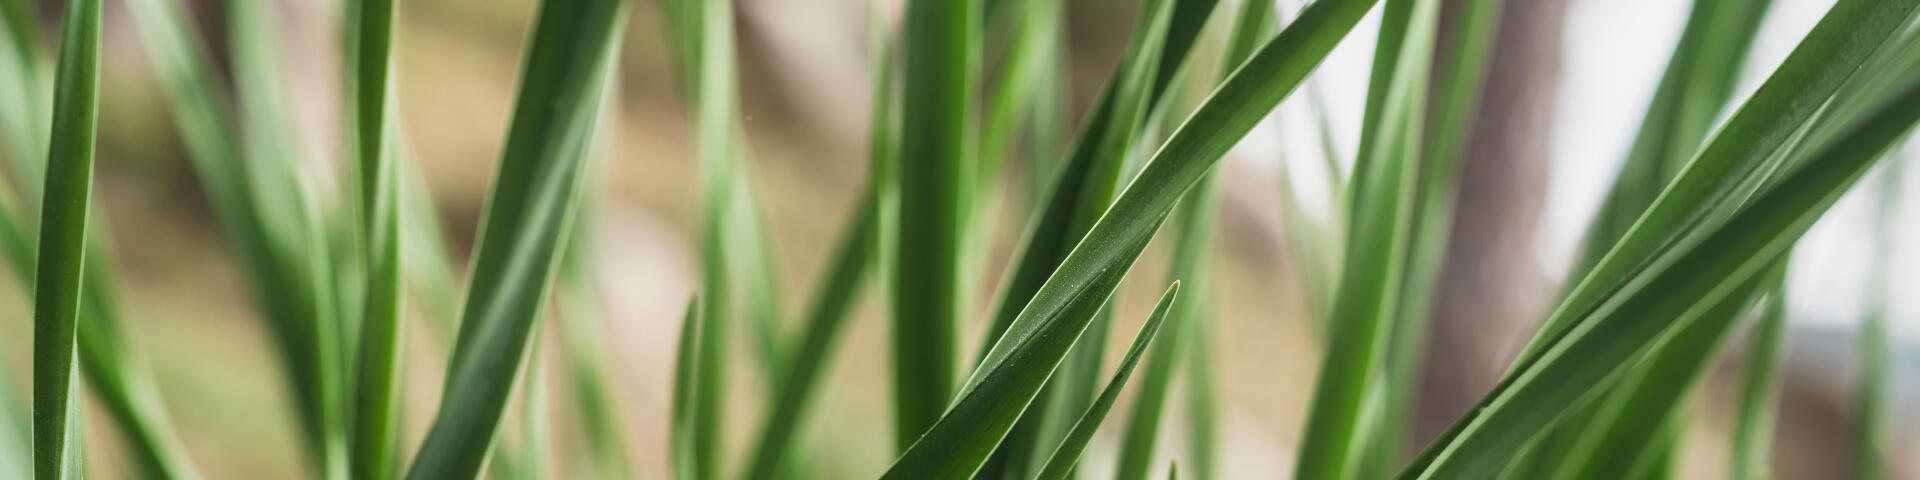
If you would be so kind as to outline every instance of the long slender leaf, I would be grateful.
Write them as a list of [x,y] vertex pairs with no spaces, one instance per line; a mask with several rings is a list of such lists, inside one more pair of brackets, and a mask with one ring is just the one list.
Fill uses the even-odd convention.
[[400,179],[393,148],[392,95],[392,43],[397,4],[391,0],[360,0],[355,8],[356,22],[354,93],[355,138],[354,151],[360,175],[358,185],[367,277],[355,388],[351,443],[351,471],[354,478],[376,480],[394,477],[402,462],[397,459],[401,387],[399,372],[403,329],[401,323],[404,252],[401,239]]
[[[1847,120],[1841,134],[1819,144],[1808,157],[1741,206],[1726,222],[1698,229],[1701,240],[1675,249],[1677,258],[1652,271],[1652,276],[1617,288],[1535,358],[1526,358],[1481,404],[1401,473],[1402,478],[1453,478],[1491,475],[1501,467],[1490,459],[1505,458],[1544,428],[1554,425],[1563,410],[1593,400],[1598,386],[1623,375],[1629,360],[1666,333],[1683,330],[1705,316],[1724,300],[1759,278],[1759,273],[1775,260],[1920,116],[1914,108],[1920,101],[1920,76],[1908,68],[1897,91],[1862,93],[1883,100],[1867,113]],[[1693,177],[1710,158],[1703,152],[1635,230],[1643,229],[1663,205],[1703,179]],[[1718,139],[1743,121],[1738,113]],[[1847,27],[1849,33],[1871,28],[1873,22]],[[1843,18],[1851,5],[1844,2],[1834,10]],[[1817,39],[1827,25],[1824,20],[1811,36]],[[1755,97],[1764,98],[1768,89],[1765,85]],[[1791,57],[1782,71],[1795,68]]]
[[1331,0],[1315,3],[1231,75],[1164,144],[1102,218],[1040,288],[972,375],[949,413],[898,460],[888,472],[889,478],[959,478],[971,475],[1037,393],[1042,384],[1151,239],[1178,199],[1235,143],[1292,91],[1352,28],[1373,2],[1365,0]]
[[[1214,225],[1220,199],[1218,172],[1209,172],[1206,177],[1181,200],[1175,222],[1175,246],[1169,275],[1174,282],[1187,282],[1190,300],[1182,304],[1171,313],[1174,329],[1149,360],[1145,377],[1124,434],[1116,477],[1122,479],[1145,479],[1150,473],[1163,410],[1173,376],[1187,356],[1188,343],[1205,339],[1189,340],[1204,328],[1199,324],[1206,321],[1200,315],[1211,285],[1211,251]],[[1245,2],[1236,13],[1223,64],[1226,69],[1213,75],[1224,78],[1273,32],[1275,18],[1271,1]]]
[[297,142],[282,69],[274,3],[237,1],[226,3],[227,50],[232,60],[236,122],[224,128],[246,128],[249,134],[237,137],[236,157],[226,159],[239,178],[230,178],[237,190],[250,191],[245,208],[253,211],[252,223],[259,229],[261,246],[271,257],[271,274],[281,276],[285,291],[268,292],[281,298],[291,332],[289,351],[306,357],[317,436],[315,443],[321,478],[346,479],[349,475],[348,391],[350,360],[359,317],[342,315],[333,267],[335,263],[310,182],[301,169],[302,150]]
[[[1156,337],[1173,306],[1175,298],[1180,288],[1180,281],[1175,281],[1163,295],[1157,307],[1142,327],[1118,368],[1101,393],[1075,423],[1073,428],[1062,443],[1058,445],[1036,478],[1043,480],[1062,480],[1068,477],[1077,461],[1119,396],[1139,361],[1152,341]],[[1144,384],[1142,388],[1150,388]]]
[[674,372],[671,408],[671,440],[672,470],[676,479],[685,480],[696,478],[693,466],[693,418],[698,405],[693,401],[694,385],[699,374],[698,353],[702,324],[699,320],[701,300],[696,296],[688,301],[678,337]]
[[962,311],[964,238],[975,165],[972,138],[973,98],[980,53],[979,0],[912,0],[908,3],[903,48],[899,191],[894,287],[892,344],[894,377],[895,445],[903,450],[937,421],[952,395],[958,369],[957,320]]
[[69,2],[63,19],[48,151],[46,200],[42,206],[38,259],[34,279],[33,439],[35,480],[61,480],[81,477],[77,404],[76,327],[80,312],[98,108],[101,6],[98,0]]
[[[81,283],[81,319],[78,326],[80,365],[85,376],[130,445],[140,468],[155,478],[188,479],[200,477],[180,447],[142,355],[124,336],[109,242],[104,234],[90,235]],[[31,7],[23,2],[6,2],[0,13],[7,15],[6,28],[23,35],[0,35],[0,57],[14,64],[0,71],[0,93],[16,100],[1,103],[21,106],[0,114],[7,131],[10,155],[22,160],[14,165],[21,185],[30,193],[24,198],[29,208],[38,208],[45,177],[45,116],[35,113],[32,118],[14,114],[42,110],[39,106],[37,67],[32,60],[33,23],[15,15],[31,16]],[[35,246],[21,219],[15,216],[10,192],[0,192],[0,239],[8,265],[24,286],[32,284]],[[22,411],[21,477],[27,475],[26,417]],[[89,229],[102,232],[106,222],[94,211]],[[16,141],[15,136],[35,137],[30,141]]]
[[407,477],[414,479],[474,478],[485,460],[513,387],[512,376],[500,373],[518,371],[527,351],[532,328],[544,302],[579,196],[581,171],[586,162],[604,82],[610,81],[613,46],[622,30],[626,2],[619,0],[543,2],[525,60],[519,96],[477,247],[460,332],[448,369],[442,404]]
[[1402,315],[1401,304],[1415,228],[1419,221],[1414,209],[1425,161],[1420,136],[1424,129],[1426,83],[1437,25],[1438,2],[1422,0],[1388,0],[1382,19],[1381,54],[1391,53],[1392,64],[1377,58],[1369,104],[1379,103],[1373,119],[1374,137],[1363,136],[1360,156],[1355,164],[1349,200],[1353,206],[1341,274],[1329,318],[1330,334],[1295,473],[1300,478],[1347,479],[1362,474],[1358,469],[1371,440],[1365,418],[1379,415],[1387,393],[1378,377],[1385,369],[1396,316]]

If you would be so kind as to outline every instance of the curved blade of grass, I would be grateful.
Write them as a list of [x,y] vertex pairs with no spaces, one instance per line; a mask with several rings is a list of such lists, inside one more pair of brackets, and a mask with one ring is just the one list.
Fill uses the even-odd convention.
[[1748,340],[1747,367],[1735,429],[1730,479],[1739,480],[1757,480],[1766,478],[1769,470],[1775,415],[1779,395],[1781,349],[1784,345],[1787,315],[1784,283],[1770,291],[1763,310]]
[[[954,478],[970,475],[1005,434],[1026,404],[1037,394],[1041,384],[1143,250],[1176,203],[1228,149],[1255,126],[1312,71],[1373,3],[1366,0],[1329,0],[1311,4],[1299,17],[1232,74],[1171,136],[1085,238],[1054,271],[963,387],[961,401],[887,473],[894,478]],[[965,410],[957,408],[973,396],[982,399]],[[995,390],[999,394],[975,395],[980,389]]]
[[1387,478],[1404,461],[1418,391],[1430,315],[1441,278],[1453,226],[1463,158],[1478,113],[1505,0],[1459,2],[1457,9],[1439,16],[1437,29],[1430,39],[1407,35],[1404,39],[1406,49],[1430,48],[1431,97],[1425,103],[1424,123],[1413,135],[1421,140],[1416,148],[1420,156],[1415,189],[1416,206],[1401,283],[1397,293],[1397,310],[1391,324],[1379,397],[1378,414],[1365,434],[1367,443],[1358,478]]
[[1423,150],[1426,84],[1437,25],[1438,2],[1426,0],[1389,0],[1384,11],[1380,47],[1375,65],[1369,104],[1376,103],[1372,138],[1364,134],[1348,198],[1352,208],[1340,281],[1329,316],[1330,334],[1294,475],[1301,478],[1348,479],[1364,474],[1359,469],[1374,435],[1366,421],[1381,416],[1388,392],[1380,377],[1386,369],[1390,343],[1396,333],[1394,318],[1405,315],[1404,297],[1416,228],[1422,225],[1415,208],[1423,176],[1445,175],[1431,171]]
[[[1680,246],[1698,243],[1709,228],[1722,223],[1739,201],[1758,188],[1777,161],[1770,161],[1808,124],[1830,96],[1846,81],[1913,11],[1913,2],[1868,2],[1846,1],[1837,4],[1766,83],[1736,112],[1644,216],[1614,248],[1613,252],[1580,283],[1543,325],[1528,351],[1523,354],[1512,371],[1524,371],[1535,363],[1548,339],[1558,339],[1620,288],[1656,277],[1671,265]],[[1483,410],[1475,408],[1427,452],[1435,454],[1464,430]],[[1504,389],[1515,377],[1511,373],[1499,388]]]
[[1655,449],[1663,432],[1675,424],[1676,412],[1690,385],[1710,366],[1725,338],[1729,336],[1752,304],[1770,288],[1780,282],[1785,262],[1778,262],[1772,270],[1721,300],[1700,318],[1651,345],[1648,355],[1625,374],[1625,379],[1586,412],[1596,419],[1585,430],[1568,431],[1573,437],[1573,445],[1554,465],[1554,473],[1548,478],[1589,479],[1627,478],[1634,466],[1666,453]]
[[[1705,139],[1713,121],[1731,95],[1739,71],[1770,0],[1698,0],[1695,5],[1618,178],[1589,228],[1572,275],[1581,277],[1595,265],[1645,211]],[[1546,469],[1583,458],[1567,457],[1571,445],[1599,419],[1594,415],[1585,413],[1575,416],[1535,448],[1534,461]],[[1527,348],[1541,348],[1537,342]],[[1631,376],[1625,383],[1636,383]]]
[[[1543,428],[1553,426],[1564,410],[1592,400],[1600,385],[1619,378],[1631,359],[1665,333],[1685,328],[1709,313],[1721,301],[1751,282],[1804,232],[1920,115],[1920,77],[1907,72],[1905,81],[1892,95],[1875,94],[1881,106],[1853,120],[1832,140],[1821,143],[1808,160],[1763,190],[1722,225],[1701,229],[1705,239],[1677,250],[1679,257],[1648,279],[1621,286],[1536,358],[1525,359],[1480,405],[1401,473],[1401,478],[1454,478],[1490,475],[1501,466],[1493,460],[1506,458]],[[1683,173],[1676,186],[1689,186],[1689,173]],[[1699,170],[1703,157],[1686,171]]]
[[[1811,120],[1830,96],[1910,17],[1916,2],[1905,0],[1882,2],[1847,0],[1837,3],[1772,76],[1744,103],[1613,248],[1573,290],[1543,325],[1536,338],[1559,338],[1574,322],[1622,285],[1657,274],[1679,244],[1698,242],[1698,236],[1687,236],[1723,222],[1741,200],[1751,195],[1779,162],[1767,160]],[[1522,364],[1529,363],[1540,347],[1535,346],[1522,356]]]
[[[90,235],[81,283],[81,317],[77,329],[81,370],[130,445],[140,468],[155,478],[192,479],[200,476],[179,446],[150,373],[137,349],[123,338],[111,251],[103,235]],[[0,37],[0,55],[9,61],[23,60],[12,69],[1,69],[0,84],[20,87],[18,94],[34,96],[5,104],[22,106],[0,116],[9,132],[41,131],[31,143],[15,143],[9,135],[10,154],[24,160],[15,165],[21,185],[33,193],[26,197],[27,204],[37,209],[45,176],[44,150],[37,150],[29,155],[26,150],[44,148],[45,117],[25,118],[10,113],[38,110],[25,105],[38,105],[36,73],[38,69],[26,56],[32,40],[32,23],[13,15],[30,15],[31,7],[21,2],[5,2],[0,11],[8,16],[5,26],[22,35],[18,39],[11,33]],[[0,238],[8,264],[22,285],[31,285],[35,259],[33,240],[6,198],[0,198]],[[25,477],[28,433],[22,415],[21,476]],[[90,215],[93,229],[107,224],[97,215]],[[0,197],[10,197],[11,192],[0,192]]]
[[1159,332],[1164,321],[1173,307],[1175,298],[1180,288],[1180,281],[1174,281],[1163,295],[1158,305],[1142,327],[1106,387],[1074,424],[1073,429],[1056,448],[1036,478],[1042,480],[1064,480],[1069,476],[1080,456],[1111,409],[1149,345]]
[[611,76],[611,53],[622,29],[626,3],[620,0],[544,1],[525,59],[520,92],[476,249],[460,332],[449,366],[443,402],[407,477],[413,479],[475,478],[496,434],[513,386],[511,376],[500,373],[520,370],[536,318],[540,314],[579,196],[581,170],[586,161],[598,107]]
[[41,480],[81,479],[77,408],[76,327],[80,313],[97,118],[100,58],[100,1],[84,0],[68,3],[63,18],[47,161],[46,200],[42,206],[39,248],[34,278],[33,419],[34,479]]
[[797,446],[794,440],[821,381],[822,373],[849,316],[862,286],[882,263],[880,250],[886,237],[883,227],[893,169],[894,104],[896,87],[888,29],[872,3],[868,5],[869,25],[873,59],[873,82],[869,153],[871,163],[867,191],[852,222],[841,235],[820,288],[809,311],[795,350],[786,356],[788,366],[772,373],[777,379],[769,413],[760,430],[743,479],[775,478],[789,454]]
[[1760,23],[1772,0],[1696,0],[1687,24],[1648,109],[1620,175],[1587,232],[1583,250],[1572,273],[1579,276],[1592,269],[1641,214],[1706,139],[1715,119],[1732,95],[1740,72]]
[[[1128,174],[1128,159],[1139,145],[1154,99],[1160,97],[1151,83],[1170,53],[1165,50],[1176,20],[1205,22],[1205,16],[1176,17],[1182,11],[1195,10],[1188,3],[1213,4],[1208,0],[1155,0],[1145,2],[1125,58],[1112,77],[1082,130],[1026,240],[982,349],[983,356],[1014,320],[1020,307],[1064,256],[1082,238],[1109,205]],[[1112,312],[1098,312],[1082,335],[1094,339],[1073,350],[1061,371],[1060,381],[1050,381],[1031,411],[1019,422],[998,454],[988,476],[1027,477],[1038,471],[1041,461],[1070,429],[1079,414],[1094,398]],[[1198,28],[1182,28],[1187,34],[1198,35]]]
[[[1172,311],[1173,330],[1149,360],[1147,371],[1124,432],[1116,479],[1145,479],[1153,460],[1163,411],[1173,377],[1186,355],[1188,336],[1197,335],[1204,320],[1200,315],[1205,303],[1189,300]],[[1219,200],[1218,172],[1210,172],[1180,201],[1175,224],[1175,245],[1169,276],[1174,282],[1185,282],[1191,298],[1203,300],[1211,284],[1210,273],[1212,238]],[[1219,78],[1224,78],[1273,33],[1275,19],[1272,1],[1244,2],[1236,14]]]
[[392,0],[357,0],[354,11],[354,76],[353,81],[354,153],[358,167],[359,208],[366,273],[364,303],[350,436],[351,474],[355,479],[380,480],[394,477],[403,462],[397,458],[401,388],[399,376],[403,328],[401,324],[403,261],[399,175],[392,133],[398,130],[393,124],[392,45],[397,4]]
[[965,230],[975,168],[973,98],[980,53],[980,2],[976,0],[909,0],[904,28],[900,148],[899,193],[894,286],[892,346],[896,448],[903,449],[936,421],[951,398],[958,369],[957,320],[964,307],[963,293]]

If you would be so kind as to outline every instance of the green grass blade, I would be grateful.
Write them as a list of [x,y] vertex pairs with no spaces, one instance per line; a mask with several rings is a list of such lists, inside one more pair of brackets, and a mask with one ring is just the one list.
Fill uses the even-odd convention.
[[894,380],[895,446],[904,449],[936,422],[951,398],[958,372],[957,320],[965,305],[963,298],[965,228],[975,166],[972,124],[974,87],[980,60],[979,0],[912,0],[908,3],[902,55],[901,154],[899,190],[894,287],[892,343]]
[[887,234],[882,230],[892,177],[892,144],[895,79],[887,30],[877,14],[869,9],[873,62],[873,86],[869,154],[872,165],[867,191],[855,216],[841,236],[794,348],[784,368],[771,372],[777,380],[768,415],[760,430],[743,479],[774,478],[787,463],[787,457],[796,447],[800,426],[822,381],[822,374],[848,319],[861,288],[882,264],[880,251]]
[[[1151,83],[1162,62],[1172,55],[1164,49],[1174,30],[1197,36],[1198,28],[1174,29],[1174,20],[1205,21],[1204,15],[1179,19],[1178,13],[1195,9],[1182,4],[1212,2],[1157,0],[1144,3],[1146,9],[1137,21],[1128,52],[1086,121],[1056,180],[1024,243],[980,352],[983,357],[1013,322],[1021,307],[1111,203],[1128,174],[1128,160],[1142,137],[1149,110],[1158,94]],[[1050,381],[1029,415],[1024,416],[997,457],[987,476],[1026,477],[1037,471],[1041,461],[1071,428],[1074,420],[1094,396],[1112,314],[1104,310],[1097,314],[1082,335],[1094,339],[1073,350],[1059,375],[1060,381]]]
[[[200,478],[180,447],[142,355],[124,338],[111,252],[104,235],[90,235],[81,286],[81,310],[78,330],[80,365],[85,376],[130,445],[137,462],[147,475],[164,479]],[[0,61],[19,62],[0,77],[0,93],[16,100],[1,103],[23,106],[0,114],[1,127],[18,134],[34,133],[31,142],[19,141],[8,135],[9,154],[24,161],[14,165],[22,186],[32,193],[23,198],[28,206],[38,208],[45,175],[45,115],[35,114],[30,118],[15,114],[39,110],[37,66],[32,63],[33,23],[12,15],[29,15],[30,6],[22,2],[7,2],[0,11],[9,16],[5,26],[21,36],[0,34]],[[35,260],[33,240],[11,204],[12,192],[0,192],[0,227],[0,239],[9,266],[23,285],[31,285]],[[20,476],[25,477],[27,431],[23,428]],[[93,230],[107,225],[99,215],[90,215]]]
[[1593,419],[1585,429],[1566,431],[1573,436],[1573,446],[1556,461],[1551,462],[1556,471],[1549,478],[1578,479],[1626,478],[1634,466],[1666,453],[1652,448],[1676,418],[1685,394],[1716,357],[1721,343],[1728,337],[1758,298],[1780,281],[1784,263],[1780,263],[1758,280],[1722,299],[1700,318],[1650,347],[1651,351],[1625,375],[1625,379],[1586,412]]
[[449,364],[443,402],[407,477],[414,479],[475,478],[501,421],[513,386],[512,376],[500,372],[518,371],[550,285],[579,195],[580,175],[587,158],[598,107],[611,76],[611,54],[622,29],[626,3],[620,0],[544,2],[526,56],[515,112],[479,236],[459,337]]
[[[333,477],[344,475],[344,444],[335,433],[345,424],[326,406],[339,404],[337,390],[323,387],[323,368],[334,369],[321,359],[328,349],[316,348],[317,336],[328,333],[318,325],[335,323],[323,306],[322,275],[313,265],[326,259],[291,240],[303,237],[288,228],[309,228],[315,220],[304,208],[287,217],[308,217],[290,226],[286,218],[270,224],[262,220],[265,200],[255,193],[255,179],[249,178],[239,145],[230,132],[239,128],[226,94],[214,88],[222,84],[204,50],[175,4],[168,0],[137,0],[128,2],[131,19],[161,83],[201,185],[219,219],[229,243],[240,252],[240,258],[254,281],[253,293],[265,317],[289,375],[300,420],[310,448]],[[235,55],[236,67],[246,64],[243,96],[262,97],[271,102],[278,92],[248,93],[263,88],[277,88],[272,81],[261,81],[262,57],[275,58],[273,51],[251,37],[236,42],[247,49]],[[259,36],[261,29],[256,2],[239,2],[233,20],[244,23],[243,33]],[[258,157],[265,165],[291,157],[285,152]],[[241,136],[260,148],[266,134]],[[279,184],[272,190],[284,195],[300,187]],[[278,117],[247,122],[254,126],[280,121]],[[292,176],[280,176],[277,181],[293,182]],[[283,205],[286,199],[278,197],[276,205]]]
[[[1187,357],[1188,343],[1206,339],[1188,340],[1190,336],[1198,336],[1206,319],[1201,316],[1211,284],[1211,247],[1220,198],[1218,172],[1209,172],[1179,203],[1175,225],[1175,245],[1169,276],[1174,282],[1184,282],[1192,300],[1180,304],[1172,313],[1173,330],[1152,356],[1124,433],[1116,478],[1125,479],[1145,479],[1153,462],[1163,412],[1173,378]],[[1244,2],[1236,14],[1219,77],[1224,78],[1272,34],[1276,18],[1271,1]],[[1196,391],[1196,398],[1208,396],[1210,392]]]
[[[1068,477],[1080,456],[1111,409],[1149,345],[1161,329],[1164,320],[1173,307],[1175,298],[1181,283],[1175,280],[1164,294],[1158,305],[1143,326],[1125,355],[1120,365],[1101,393],[1075,423],[1072,430],[1056,448],[1036,478],[1043,480],[1064,480]],[[1163,350],[1158,355],[1164,355],[1173,350]],[[1142,390],[1152,385],[1143,385]]]
[[395,101],[392,97],[392,43],[397,4],[392,0],[359,0],[355,12],[353,103],[355,138],[353,148],[360,175],[358,185],[362,239],[367,262],[363,313],[350,435],[351,474],[355,478],[373,480],[393,478],[403,463],[397,458],[401,391],[399,371],[403,328],[401,324],[404,253],[401,240],[400,180],[392,133],[397,131],[391,115]]
[[1736,421],[1730,478],[1736,480],[1759,480],[1769,477],[1772,440],[1779,396],[1781,351],[1786,341],[1787,308],[1784,284],[1769,292],[1764,308],[1748,340],[1749,347],[1745,362],[1747,367]]
[[[1759,187],[1776,162],[1766,161],[1815,116],[1827,99],[1910,17],[1916,2],[1905,0],[1882,2],[1848,0],[1837,3],[1766,82],[1730,118],[1673,181],[1673,185],[1698,185],[1705,188],[1667,188],[1612,249],[1570,293],[1543,325],[1536,338],[1557,338],[1571,326],[1572,319],[1595,307],[1606,294],[1631,280],[1658,272],[1649,262],[1663,257],[1683,240],[1698,240],[1683,235],[1697,230],[1683,226],[1722,223],[1735,206]],[[1537,353],[1537,345],[1522,356],[1523,361]]]
[[[1499,462],[1562,417],[1561,412],[1596,398],[1597,386],[1621,377],[1629,360],[1668,332],[1682,331],[1709,314],[1722,301],[1756,280],[1880,155],[1920,117],[1920,78],[1909,68],[1899,89],[1891,93],[1863,92],[1885,101],[1876,102],[1880,107],[1847,122],[1840,135],[1821,143],[1803,164],[1782,175],[1720,225],[1701,228],[1701,241],[1676,250],[1677,258],[1649,278],[1620,287],[1535,358],[1524,358],[1481,404],[1402,472],[1401,478],[1458,478],[1491,475],[1500,467]],[[1690,186],[1690,173],[1698,170],[1706,157],[1700,157],[1675,185]]]
[[85,477],[79,470],[76,351],[77,343],[76,327],[80,314],[98,108],[101,6],[98,0],[69,2],[63,19],[47,160],[46,200],[42,206],[39,248],[34,278],[33,419],[34,478],[38,480],[60,480]]
[[1366,473],[1359,470],[1373,438],[1366,419],[1381,415],[1389,392],[1379,377],[1385,373],[1392,339],[1400,316],[1410,262],[1416,228],[1424,226],[1415,208],[1423,177],[1446,172],[1422,172],[1433,167],[1423,153],[1426,82],[1437,25],[1438,2],[1422,0],[1388,0],[1383,16],[1379,55],[1392,55],[1376,59],[1369,96],[1373,136],[1363,135],[1361,153],[1354,168],[1349,229],[1341,274],[1329,317],[1330,333],[1305,431],[1295,475],[1301,478],[1349,479]]
[[317,461],[322,479],[343,479],[349,477],[348,369],[359,317],[340,314],[332,270],[333,260],[312,189],[300,163],[303,153],[297,141],[280,61],[276,5],[265,2],[227,2],[226,7],[227,48],[232,64],[237,124],[228,124],[227,129],[244,128],[249,134],[237,137],[239,156],[227,159],[239,177],[230,179],[240,191],[250,189],[254,223],[260,231],[262,247],[271,255],[272,272],[285,282],[269,294],[281,297],[294,333],[289,339],[307,359],[316,429]]
[[821,288],[807,318],[805,330],[787,368],[775,374],[779,380],[768,418],[761,429],[745,479],[774,478],[787,452],[796,447],[794,440],[801,420],[811,402],[814,392],[821,384],[822,372],[856,300],[874,262],[875,218],[876,201],[869,200],[863,204],[854,221],[842,235]]
[[[1410,438],[1430,318],[1448,250],[1465,149],[1478,113],[1505,1],[1486,0],[1460,3],[1456,11],[1440,17],[1441,24],[1432,40],[1431,97],[1426,99],[1424,124],[1417,135],[1420,141],[1415,211],[1395,316],[1391,322],[1377,416],[1367,432],[1366,459],[1362,461],[1359,478],[1387,478],[1403,461]],[[1426,39],[1406,36],[1407,48],[1427,48]]]
[[1572,273],[1577,276],[1589,271],[1640,216],[1707,137],[1715,119],[1731,95],[1762,18],[1772,0],[1697,0],[1654,96],[1621,173],[1587,233],[1582,252]]
[[[1838,3],[1766,83],[1737,111],[1673,183],[1692,188],[1669,188],[1609,254],[1612,258],[1601,262],[1568,296],[1543,325],[1532,345],[1515,366],[1514,372],[1530,369],[1548,340],[1560,338],[1622,286],[1642,283],[1665,271],[1679,254],[1674,253],[1681,245],[1696,244],[1710,227],[1724,223],[1728,214],[1764,182],[1778,157],[1817,114],[1823,104],[1871,55],[1914,10],[1911,2],[1845,2]],[[1475,409],[1427,453],[1434,454],[1472,423],[1481,410]]]
[[702,310],[700,298],[696,296],[689,301],[684,316],[677,343],[672,395],[670,432],[673,478],[680,480],[697,479],[693,466],[694,447],[693,432],[693,417],[698,406],[693,400],[695,384],[700,366],[698,362],[702,322],[698,319]]
[[[1585,275],[1632,225],[1703,142],[1715,118],[1730,98],[1736,77],[1731,72],[1739,71],[1770,0],[1696,0],[1693,10],[1620,174],[1589,228],[1572,275]],[[1537,447],[1534,461],[1546,469],[1581,459],[1567,457],[1571,448],[1599,419],[1593,414],[1576,415]],[[1629,377],[1620,388],[1631,390],[1638,377]],[[1537,342],[1527,348],[1541,348]]]
[[996,407],[987,412],[986,405],[951,411],[896,462],[888,474],[892,478],[921,478],[937,472],[956,477],[969,476],[1011,427],[1014,419],[1038,392],[1041,385],[1144,249],[1176,203],[1228,149],[1255,126],[1316,67],[1373,3],[1365,0],[1317,2],[1242,65],[1176,130],[1085,238],[1042,285],[963,387],[959,405],[969,404],[968,397],[992,398]]
[[682,33],[680,37],[686,86],[694,102],[695,146],[699,160],[703,199],[701,308],[698,356],[691,400],[696,406],[691,411],[691,463],[675,467],[698,479],[718,478],[722,426],[720,406],[726,382],[734,316],[736,272],[742,269],[731,253],[739,243],[732,239],[741,225],[734,205],[742,196],[733,192],[738,186],[735,121],[737,110],[732,3],[708,0],[663,1],[674,24],[668,27]]

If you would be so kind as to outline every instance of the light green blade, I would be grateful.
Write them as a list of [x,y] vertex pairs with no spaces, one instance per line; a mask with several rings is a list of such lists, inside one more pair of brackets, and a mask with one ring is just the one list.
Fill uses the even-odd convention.
[[[1152,341],[1156,337],[1173,306],[1181,282],[1175,281],[1163,295],[1158,305],[1142,327],[1118,368],[1101,393],[1075,423],[1072,430],[1056,448],[1036,478],[1042,480],[1064,480],[1068,477],[1077,461],[1117,399],[1139,361]],[[1144,384],[1142,389],[1152,387]]]

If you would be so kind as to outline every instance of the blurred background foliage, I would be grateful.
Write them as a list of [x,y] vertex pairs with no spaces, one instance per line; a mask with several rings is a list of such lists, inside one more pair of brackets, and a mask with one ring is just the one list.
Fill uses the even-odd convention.
[[[1684,1],[1508,0],[1483,108],[1463,175],[1460,205],[1425,369],[1416,438],[1431,439],[1495,381],[1558,290],[1583,228],[1628,140],[1686,13]],[[205,201],[123,4],[107,4],[95,205],[111,220],[99,234],[116,244],[131,339],[146,351],[188,451],[210,478],[295,478],[309,472],[270,337],[250,306],[248,284]],[[1325,189],[1326,174],[1281,180],[1276,165],[1324,162],[1353,150],[1377,10],[1335,52],[1307,87],[1223,163],[1211,350],[1220,372],[1221,472],[1232,478],[1278,478],[1288,472],[1321,355],[1301,270],[1325,261],[1289,244],[1279,185]],[[636,3],[621,53],[612,157],[598,167],[606,198],[593,212],[592,275],[609,321],[604,341],[631,463],[648,478],[666,477],[669,402],[674,344],[684,301],[698,283],[699,190],[689,117],[657,7]],[[779,285],[807,286],[826,267],[833,237],[857,209],[864,180],[869,81],[868,4],[858,0],[744,0],[735,2],[746,160],[770,237]],[[467,258],[509,114],[534,1],[403,0],[396,46],[403,147],[421,168],[457,263]],[[1876,226],[1871,186],[1845,200],[1795,256],[1791,317],[1775,466],[1779,478],[1828,478],[1851,463],[1855,328],[1864,299],[1847,300],[1875,261],[1920,270],[1913,248],[1889,258],[1861,258],[1862,241]],[[866,295],[833,366],[807,437],[807,465],[821,478],[868,477],[888,465],[887,348],[883,296]],[[270,0],[299,139],[333,203],[344,188],[337,14],[326,0]],[[1084,112],[1125,49],[1137,2],[1066,0],[1068,59],[1055,66],[1069,112]],[[1701,387],[1684,440],[1683,479],[1722,476],[1745,348],[1735,346]],[[402,443],[416,446],[437,401],[447,342],[424,321],[409,321]],[[1899,425],[1915,426],[1916,322],[1911,274],[1902,274],[1892,288]],[[1743,76],[1748,91],[1785,53],[1828,2],[1778,0]],[[15,381],[27,378],[30,332],[28,291],[8,277],[0,283],[0,358]],[[1000,191],[988,273],[1007,263],[1030,204],[1032,173],[1016,158]],[[762,374],[746,362],[734,362],[726,451],[743,453],[757,423]],[[97,478],[131,478],[130,458],[96,402],[84,412],[90,472]],[[1116,332],[1134,332],[1161,290],[1154,282],[1134,282],[1119,292]],[[559,422],[557,474],[583,462],[577,422]],[[1090,473],[1110,468],[1121,428],[1103,428],[1082,465]],[[187,0],[209,43],[224,44],[213,0]],[[554,418],[574,416],[563,376],[545,375]],[[961,345],[978,345],[989,307],[983,298],[964,319]],[[1167,241],[1151,247],[1135,278],[1165,278]],[[1920,475],[1920,456],[1895,454],[1893,479]],[[1913,246],[1916,208],[1903,208],[1895,237]],[[1920,453],[1913,428],[1895,428],[1897,452]],[[811,288],[787,288],[783,305],[798,307]],[[1190,106],[1205,92],[1190,84],[1179,101]],[[39,8],[51,33],[58,1]],[[1109,351],[1124,349],[1131,335],[1107,337]],[[1596,85],[1594,72],[1612,72],[1620,81]],[[412,302],[412,318],[428,319],[425,302]],[[1904,180],[1862,183],[1911,188],[1910,173]],[[898,15],[899,5],[883,1],[882,14]],[[561,359],[565,349],[543,348],[540,354]],[[989,73],[999,50],[989,41]],[[1282,1],[1283,18],[1299,6]]]

